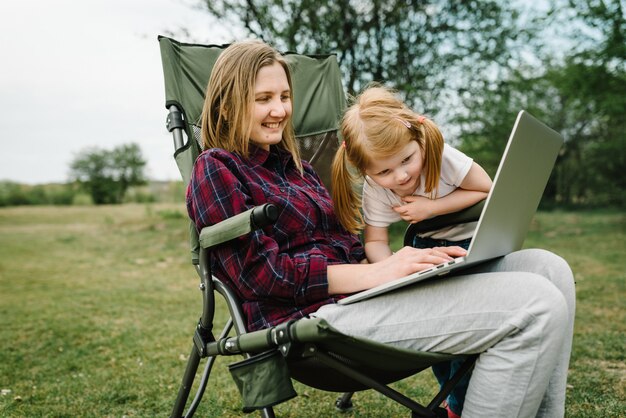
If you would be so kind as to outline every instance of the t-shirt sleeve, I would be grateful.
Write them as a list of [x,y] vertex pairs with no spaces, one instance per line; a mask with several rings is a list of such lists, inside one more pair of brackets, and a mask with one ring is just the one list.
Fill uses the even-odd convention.
[[462,152],[447,144],[444,144],[444,149],[442,158],[441,179],[443,181],[449,185],[459,187],[468,173],[472,165],[473,161],[472,159]]

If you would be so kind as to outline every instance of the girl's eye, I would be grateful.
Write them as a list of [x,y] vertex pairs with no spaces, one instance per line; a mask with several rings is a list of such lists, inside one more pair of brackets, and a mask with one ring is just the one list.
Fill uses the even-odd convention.
[[282,101],[285,102],[290,101],[291,98],[290,95],[282,95],[281,98]]
[[409,163],[412,157],[412,155],[408,157],[403,160],[402,159],[402,164],[406,164]]
[[389,170],[384,170],[378,173],[379,176],[383,176],[389,173]]

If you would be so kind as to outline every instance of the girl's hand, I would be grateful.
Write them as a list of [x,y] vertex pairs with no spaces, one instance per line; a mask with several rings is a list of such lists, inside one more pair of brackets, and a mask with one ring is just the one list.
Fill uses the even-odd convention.
[[429,218],[435,215],[435,201],[423,196],[406,196],[402,198],[405,203],[404,205],[393,207],[394,211],[400,215],[403,220],[412,224],[416,223]]

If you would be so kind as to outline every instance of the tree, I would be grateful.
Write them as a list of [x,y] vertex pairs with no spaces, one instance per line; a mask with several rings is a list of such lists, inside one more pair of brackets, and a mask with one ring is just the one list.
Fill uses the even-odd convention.
[[95,204],[114,204],[121,203],[127,190],[131,186],[145,184],[144,168],[146,163],[137,144],[129,144],[117,147],[111,150],[105,150],[97,148],[87,149],[78,154],[70,166],[72,180],[77,181],[90,195]]
[[444,129],[446,139],[464,150],[494,174],[517,112],[524,108],[564,135],[566,142],[544,197],[557,203],[573,204],[626,205],[626,178],[621,174],[626,164],[625,110],[626,106],[626,24],[622,0],[551,0],[539,3],[495,1],[413,0],[199,0],[214,17],[282,49],[303,53],[337,53],[348,93],[353,94],[371,81],[380,81],[399,90],[413,109],[433,116]]
[[464,151],[478,159],[482,158],[486,166],[494,171],[514,117],[519,109],[526,109],[564,135],[565,143],[543,199],[565,205],[626,206],[626,178],[622,175],[626,163],[626,122],[624,116],[626,105],[626,45],[625,41],[626,20],[619,0],[610,1],[570,0],[569,7],[555,3],[556,10],[548,14],[552,28],[563,30],[562,39],[571,39],[571,48],[559,44],[567,53],[559,55],[554,46],[544,45],[534,51],[540,66],[521,66],[493,84],[490,88],[462,94],[464,108],[473,109],[472,114],[455,120],[462,126]]
[[491,0],[464,2],[453,0],[379,0],[361,1],[339,0],[204,0],[205,7],[213,16],[236,27],[243,27],[249,34],[267,41],[279,49],[311,54],[337,52],[347,92],[353,94],[372,81],[379,81],[398,89],[415,109],[432,114],[441,110],[445,95],[455,91],[462,85],[488,77],[515,54],[514,44],[525,42],[531,32],[517,29],[517,11],[505,2]]

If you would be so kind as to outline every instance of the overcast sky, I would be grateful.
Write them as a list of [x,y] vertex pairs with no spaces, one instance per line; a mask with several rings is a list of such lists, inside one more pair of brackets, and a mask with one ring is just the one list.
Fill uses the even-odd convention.
[[162,70],[157,35],[184,27],[199,41],[215,43],[231,42],[234,36],[216,25],[206,13],[192,8],[195,0],[25,0],[15,1],[1,0],[0,9],[0,179],[32,184],[67,181],[69,163],[80,150],[95,146],[110,149],[117,145],[137,142],[148,162],[147,173],[150,178],[160,180],[181,179],[172,157],[173,149],[171,137],[165,127],[166,114]]

